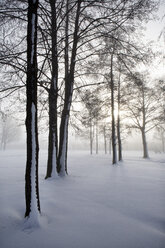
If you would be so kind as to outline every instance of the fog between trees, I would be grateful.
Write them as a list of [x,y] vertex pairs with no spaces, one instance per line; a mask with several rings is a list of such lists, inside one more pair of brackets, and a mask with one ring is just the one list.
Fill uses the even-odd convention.
[[[17,115],[26,117],[27,148],[26,183],[26,217],[40,211],[38,181],[38,130],[48,130],[48,154],[46,178],[54,178],[58,175],[65,177],[68,173],[67,163],[68,145],[68,133],[71,125],[77,134],[88,139],[91,155],[95,144],[96,155],[99,151],[99,135],[103,136],[105,153],[112,151],[112,163],[115,164],[123,159],[122,154],[123,142],[134,129],[141,133],[143,149],[143,157],[148,159],[147,134],[153,129],[157,138],[162,140],[162,150],[164,146],[165,94],[165,82],[159,78],[153,80],[147,70],[148,66],[157,57],[161,58],[161,55],[152,50],[152,46],[148,44],[143,44],[141,31],[143,23],[152,18],[158,7],[158,1],[150,0],[128,0],[108,1],[104,0],[90,1],[77,0],[73,1],[67,0],[62,1],[54,0],[45,1],[31,0],[27,1],[3,1],[0,5],[1,34],[0,41],[1,47],[0,62],[1,66],[0,70],[2,80],[0,85],[1,99],[1,120],[5,123],[4,112],[11,98]],[[3,125],[1,131],[4,135]],[[139,68],[145,67],[145,71]]]

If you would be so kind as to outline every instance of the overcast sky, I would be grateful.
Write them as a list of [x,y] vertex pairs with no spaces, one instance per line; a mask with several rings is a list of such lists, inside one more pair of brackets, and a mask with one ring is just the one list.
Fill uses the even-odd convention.
[[149,21],[149,23],[145,26],[147,27],[146,34],[146,38],[147,36],[148,40],[151,40],[158,41],[158,37],[159,37],[161,32],[165,26],[165,0],[161,0],[160,6],[158,12],[154,14],[158,16],[157,17],[155,20]]

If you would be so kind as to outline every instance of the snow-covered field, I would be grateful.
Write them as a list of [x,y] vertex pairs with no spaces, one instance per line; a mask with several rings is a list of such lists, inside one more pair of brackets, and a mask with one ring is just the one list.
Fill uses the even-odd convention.
[[151,158],[147,160],[142,159],[139,153],[125,153],[125,157],[124,162],[112,167],[110,155],[95,155],[91,156],[86,152],[74,152],[69,155],[68,168],[69,176],[52,180],[44,180],[46,169],[46,151],[40,151],[40,167],[39,171],[40,185],[40,196],[42,215],[40,219],[40,227],[32,229],[24,229],[24,213],[25,209],[24,190],[25,151],[8,151],[0,153],[0,248],[108,248],[165,248],[165,156],[160,154],[151,154]]

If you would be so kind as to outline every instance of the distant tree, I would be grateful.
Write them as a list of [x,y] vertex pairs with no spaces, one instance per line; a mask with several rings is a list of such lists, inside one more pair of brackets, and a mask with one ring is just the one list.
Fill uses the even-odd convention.
[[101,98],[99,98],[98,90],[97,89],[95,90],[85,90],[85,92],[84,93],[80,92],[81,96],[82,102],[84,106],[85,107],[84,112],[80,113],[80,118],[79,118],[83,126],[87,127],[89,130],[90,149],[90,154],[93,154],[93,147],[94,139],[95,137],[96,147],[96,154],[98,154],[99,145],[99,141],[98,137],[99,133],[99,122],[103,117],[102,113],[101,112],[103,104],[103,102]]
[[162,152],[165,152],[165,81],[164,79],[160,79],[156,81],[155,89],[156,91],[156,96],[158,100],[159,98],[158,114],[158,123],[156,127],[155,137],[160,140],[161,140],[162,146]]
[[37,18],[38,0],[28,0],[28,16],[27,39],[27,75],[26,94],[27,98],[26,113],[27,113],[26,118],[27,145],[27,160],[26,165],[25,186],[25,190],[26,208],[25,217],[30,218],[33,222],[38,221],[35,219],[40,211],[39,191],[38,180],[38,154],[39,150],[38,139],[37,113]]
[[164,124],[159,124],[158,126],[157,124],[155,135],[154,137],[159,140],[161,141],[162,151],[164,154],[165,152],[165,124],[163,125]]
[[[102,37],[112,37],[115,30],[126,33],[128,32],[128,22],[130,21],[129,29],[134,21],[145,19],[155,6],[157,0],[147,0],[143,1],[139,0],[131,1],[132,0],[106,1],[98,1],[68,0],[60,1],[54,0],[44,1],[40,0],[39,13],[40,23],[38,23],[38,30],[40,35],[38,45],[39,66],[38,83],[47,91],[49,99],[49,138],[48,161],[47,173],[46,177],[52,176],[52,171],[55,171],[55,165],[58,160],[57,168],[59,175],[65,175],[67,172],[67,152],[69,119],[73,93],[75,74],[79,68],[84,66],[84,61],[93,56],[95,57],[100,51],[102,44]],[[24,44],[25,38],[23,34],[22,41],[18,42],[18,53],[12,52],[7,60],[5,55],[0,62],[11,66],[15,71],[14,75],[21,79],[23,86],[25,86],[26,64],[26,49],[20,49],[20,44]],[[27,1],[18,0],[18,1],[5,1],[0,6],[2,6],[1,14],[3,18],[19,19],[22,26],[26,25],[26,14]],[[60,126],[59,139],[57,138],[57,96],[61,95],[62,103],[60,109]],[[14,51],[17,46],[12,45],[7,51]],[[59,73],[62,82],[60,87],[56,84],[59,82]],[[21,85],[15,85],[12,92],[13,92]],[[46,106],[48,101],[43,101]],[[59,140],[59,148],[57,145]],[[132,30],[136,29],[133,26]],[[12,8],[16,6],[19,8]],[[4,63],[4,57],[6,61]]]
[[[94,138],[94,125],[92,120],[90,116],[87,115],[89,114],[84,112],[83,115],[82,113],[80,118],[82,119],[80,121],[82,126],[81,129],[79,127],[79,133],[81,133],[84,137],[84,134],[86,138],[86,135],[88,139],[89,137],[89,142],[90,152],[91,156],[93,154],[93,150]],[[86,130],[83,129],[85,128]]]
[[119,75],[117,87],[117,92],[118,90],[117,97],[118,110],[117,113],[117,131],[118,147],[118,160],[121,161],[122,161],[122,147],[121,132],[121,123],[120,118],[121,120],[120,116],[121,104],[121,73],[119,70]]
[[129,0],[125,1],[90,1],[84,1],[80,0],[74,1],[70,1],[66,0],[66,9],[65,13],[70,14],[65,16],[65,33],[64,37],[65,41],[65,92],[63,109],[61,117],[60,130],[59,148],[58,161],[58,171],[61,175],[65,175],[67,172],[67,154],[68,132],[68,127],[70,111],[70,107],[72,102],[73,90],[75,74],[75,68],[77,63],[86,59],[93,55],[98,53],[99,51],[98,47],[100,47],[102,43],[99,39],[104,36],[112,36],[113,31],[121,28],[121,32],[123,31],[122,27],[128,20],[139,19],[146,16],[146,10],[150,13],[153,8],[154,1],[146,1],[142,3],[141,1],[137,0],[132,4],[132,1]]
[[20,131],[15,120],[12,117],[10,112],[5,109],[4,110],[0,109],[0,149],[5,150],[6,150],[7,146],[8,143],[15,140],[17,137],[17,141],[18,140],[20,132]]
[[8,133],[7,120],[8,116],[7,118],[7,114],[2,111],[0,111],[0,116],[2,121],[1,122],[1,131],[2,129],[1,134],[1,143],[0,148],[4,150],[6,149],[6,146],[8,138]]
[[127,118],[131,118],[129,119],[132,120],[132,123],[126,125],[130,128],[134,128],[137,129],[141,132],[143,148],[143,158],[147,158],[149,157],[148,152],[147,142],[146,138],[146,134],[156,126],[158,122],[158,114],[157,110],[158,108],[157,99],[155,98],[155,94],[154,89],[147,86],[147,80],[144,75],[143,73],[143,75],[139,73],[134,73],[136,74],[130,74],[126,79],[130,81],[125,86],[125,102],[127,109]]
[[112,141],[111,140],[111,134],[112,132],[110,127],[110,123],[104,120],[101,120],[104,122],[101,122],[100,127],[100,132],[103,136],[104,144],[104,150],[105,154],[107,154],[109,150],[109,154],[111,154],[111,145]]
[[113,155],[112,159],[112,163],[115,164],[117,163],[117,159],[116,142],[116,133],[115,116],[115,108],[114,103],[115,105],[115,100],[114,100],[115,98],[114,93],[115,89],[114,78],[113,64],[114,52],[114,48],[111,55],[110,73],[110,81],[111,97],[111,115],[112,121],[111,119],[112,123],[111,121],[112,129],[112,151]]
[[163,79],[156,81],[156,96],[158,97],[159,101],[159,119],[160,123],[164,124],[165,122],[165,80]]

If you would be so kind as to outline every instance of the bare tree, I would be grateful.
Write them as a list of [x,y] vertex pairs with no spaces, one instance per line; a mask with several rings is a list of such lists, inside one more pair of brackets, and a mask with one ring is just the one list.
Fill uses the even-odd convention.
[[51,48],[51,62],[52,68],[51,72],[52,76],[51,83],[49,91],[49,133],[48,154],[48,158],[47,171],[46,178],[54,176],[58,173],[56,172],[57,162],[58,145],[57,130],[57,106],[58,86],[58,65],[57,36],[57,21],[56,0],[49,0],[50,5],[51,9],[51,43],[52,41]]
[[[68,63],[68,48],[67,50],[68,44],[68,13],[66,17],[65,38],[65,91],[64,104],[61,118],[60,129],[59,151],[58,158],[58,173],[63,176],[63,175],[67,174],[67,159],[68,139],[68,131],[69,119],[70,109],[72,101],[73,89],[74,80],[75,66],[76,61],[77,47],[79,39],[78,33],[79,31],[79,24],[80,12],[82,0],[77,0],[76,5],[75,25],[74,26],[73,41],[71,54],[70,65]],[[69,1],[67,1],[66,10],[67,14],[68,12],[68,7]]]
[[121,123],[120,118],[121,102],[121,72],[119,69],[119,75],[117,89],[118,93],[117,98],[118,109],[117,114],[117,131],[118,147],[118,160],[121,161],[122,161],[122,147],[121,132]]
[[19,138],[20,130],[15,119],[13,117],[12,113],[5,108],[2,110],[1,106],[0,108],[0,149],[5,150],[6,150],[8,143],[9,143]]
[[153,89],[147,86],[146,78],[142,75],[138,73],[134,74],[132,74],[127,77],[127,79],[132,80],[127,85],[127,87],[125,84],[125,101],[127,108],[127,118],[131,118],[132,122],[126,126],[137,129],[141,132],[143,148],[143,155],[144,159],[149,157],[148,152],[146,136],[146,134],[156,126],[158,122],[158,114],[157,110],[158,106],[157,101],[155,97],[155,93]]
[[36,221],[36,217],[40,211],[39,191],[38,180],[38,154],[39,150],[38,139],[37,113],[37,18],[38,0],[28,0],[28,17],[27,40],[27,78],[26,91],[27,99],[26,114],[27,112],[26,121],[27,143],[27,160],[26,165],[25,186],[25,190],[26,208],[25,217],[31,218],[32,220]]
[[[51,0],[49,1],[41,1],[39,6],[40,8],[40,21],[38,28],[40,35],[38,46],[39,67],[38,83],[48,92],[49,98],[49,139],[47,177],[51,177],[55,170],[58,152],[58,158],[57,169],[61,175],[67,174],[67,151],[69,118],[72,99],[75,74],[84,61],[90,57],[98,54],[102,45],[102,37],[107,37],[112,38],[114,31],[119,30],[124,33],[128,33],[128,25],[130,29],[133,22],[146,17],[154,8],[156,1],[150,0],[143,1],[139,0],[131,1],[132,0],[108,1],[90,1],[76,0],[72,1],[68,0],[63,1]],[[2,15],[8,18],[16,18],[25,23],[26,23],[26,1],[18,1],[20,8],[19,7],[16,15],[12,8],[6,11],[7,2],[6,0],[2,10]],[[26,73],[26,59],[24,58],[25,50],[23,56],[19,54],[12,56],[11,65],[14,68],[16,59],[21,58],[19,61],[19,67],[15,68],[19,73],[22,72],[22,76],[18,75],[23,82]],[[61,115],[59,146],[59,151],[58,151],[57,124],[57,98],[62,91],[65,92],[61,96],[63,107]],[[59,81],[59,77],[62,78],[61,85],[57,85]],[[18,86],[17,84],[13,91],[14,93]],[[41,27],[44,22],[44,28]],[[59,71],[59,63],[61,67]],[[130,25],[127,24],[130,20]],[[22,68],[23,63],[25,66]],[[47,105],[45,100],[45,105]]]
[[116,130],[115,121],[115,111],[114,113],[115,109],[114,102],[115,102],[114,97],[114,83],[113,66],[113,59],[114,53],[113,55],[114,50],[113,48],[113,51],[111,55],[110,74],[110,81],[111,97],[111,115],[112,121],[111,119],[112,123],[111,121],[112,129],[112,150],[113,154],[112,163],[115,164],[117,163],[117,159],[116,142],[116,132],[115,128]]

